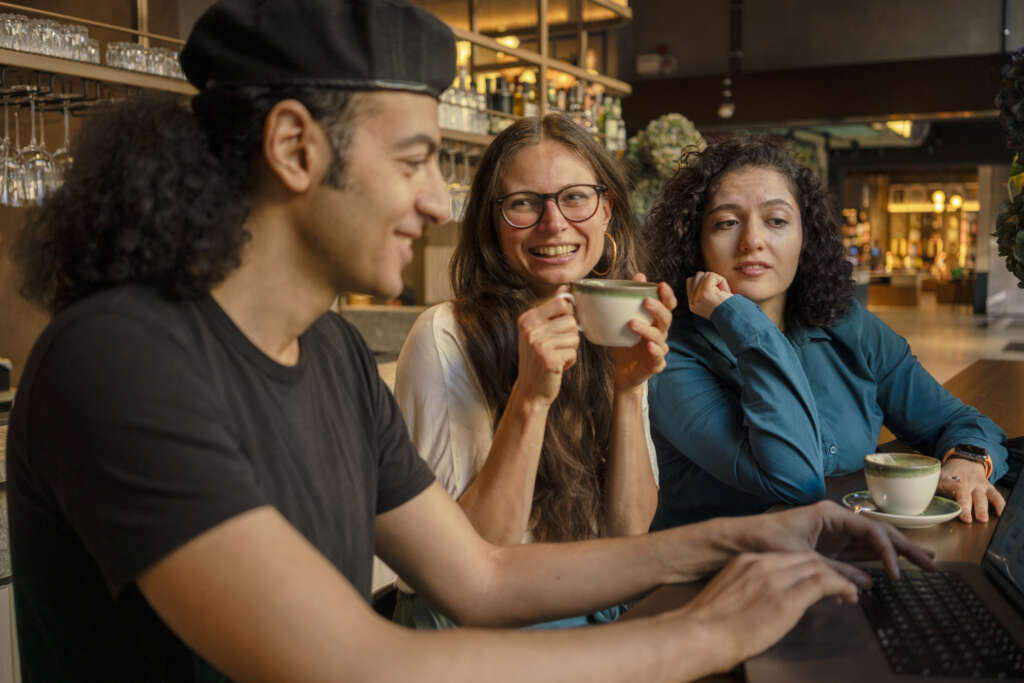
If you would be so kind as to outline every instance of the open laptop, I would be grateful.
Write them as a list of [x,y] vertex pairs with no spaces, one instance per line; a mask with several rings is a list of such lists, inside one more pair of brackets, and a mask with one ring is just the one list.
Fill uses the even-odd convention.
[[[1018,477],[980,565],[964,563],[938,563],[946,578],[932,573],[903,571],[902,582],[876,581],[871,591],[862,593],[859,605],[837,605],[825,600],[812,607],[785,638],[761,655],[745,662],[746,679],[752,683],[828,682],[839,683],[867,681],[871,683],[922,681],[1024,680],[1024,488],[1023,477]],[[963,585],[968,585],[981,603],[978,627],[968,623],[970,609],[956,604],[970,593]],[[939,616],[950,604],[957,605],[953,617]],[[915,599],[923,599],[923,606],[909,607]],[[948,579],[954,586],[935,585]],[[997,661],[984,663],[986,655]]]

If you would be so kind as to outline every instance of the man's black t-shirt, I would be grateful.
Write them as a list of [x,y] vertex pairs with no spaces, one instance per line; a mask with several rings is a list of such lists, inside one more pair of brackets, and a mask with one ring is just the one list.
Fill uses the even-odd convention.
[[97,294],[58,314],[39,338],[28,361],[11,417],[7,456],[14,586],[23,676],[25,681],[194,681],[219,679],[219,675],[181,642],[154,613],[133,582],[141,572],[179,546],[221,522],[255,507],[273,505],[366,597],[370,597],[375,515],[396,507],[424,490],[434,478],[413,449],[394,399],[377,374],[375,360],[356,331],[336,314],[324,314],[300,338],[300,362],[284,367],[256,349],[210,296],[194,302],[172,302],[143,287],[126,287]]

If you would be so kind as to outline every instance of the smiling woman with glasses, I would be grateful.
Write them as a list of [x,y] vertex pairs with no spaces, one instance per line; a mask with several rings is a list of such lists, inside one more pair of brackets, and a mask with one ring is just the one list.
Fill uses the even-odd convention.
[[[645,260],[636,238],[637,228],[628,206],[628,185],[621,168],[587,132],[560,113],[520,120],[498,135],[485,152],[473,182],[451,273],[455,299],[423,312],[410,333],[399,357],[395,393],[416,447],[483,537],[500,546],[533,541],[562,541],[645,533],[657,505],[657,467],[647,424],[647,379],[664,366],[665,338],[676,298],[668,284],[659,285],[659,300],[645,300],[654,324],[632,323],[642,340],[632,348],[601,348],[580,337],[571,303],[556,296],[571,282],[584,277],[641,278]],[[406,591],[400,594],[395,620],[418,628],[447,627],[452,622]],[[568,627],[613,620],[623,608],[615,606],[597,613],[541,626]]]

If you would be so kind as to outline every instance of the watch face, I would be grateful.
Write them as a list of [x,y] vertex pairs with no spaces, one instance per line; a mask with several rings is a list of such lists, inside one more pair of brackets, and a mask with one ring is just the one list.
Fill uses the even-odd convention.
[[959,444],[956,448],[957,453],[966,456],[976,458],[985,458],[987,455],[987,451],[983,448],[972,445],[964,444]]

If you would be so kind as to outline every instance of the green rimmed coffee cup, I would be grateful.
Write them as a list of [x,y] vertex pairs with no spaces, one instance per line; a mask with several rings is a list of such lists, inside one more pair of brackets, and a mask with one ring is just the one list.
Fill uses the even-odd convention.
[[875,453],[864,456],[865,479],[873,501],[883,512],[901,515],[919,515],[924,511],[934,496],[939,479],[941,464],[939,460],[925,455],[910,453]]
[[643,301],[648,297],[658,299],[657,284],[627,280],[583,279],[570,283],[570,292],[557,295],[572,302],[579,327],[588,340],[595,344],[604,346],[625,347],[634,346],[641,338],[629,327],[630,320],[639,319],[651,323],[654,319],[643,307]]

